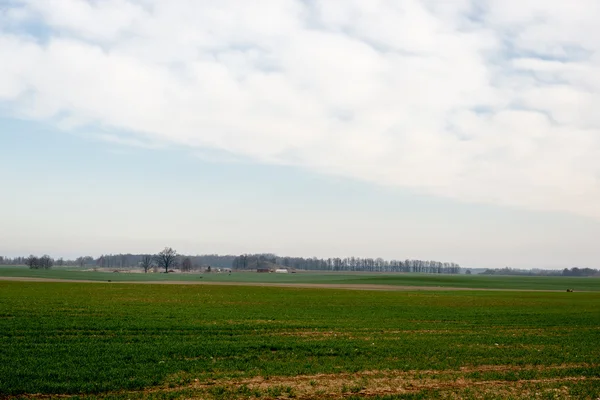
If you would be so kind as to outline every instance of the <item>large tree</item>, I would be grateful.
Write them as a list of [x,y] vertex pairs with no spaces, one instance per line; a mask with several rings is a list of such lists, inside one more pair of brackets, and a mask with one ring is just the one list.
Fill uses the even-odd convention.
[[155,259],[159,267],[165,269],[165,273],[168,273],[169,269],[176,265],[177,258],[177,254],[175,250],[169,247],[165,247],[165,249],[156,255]]

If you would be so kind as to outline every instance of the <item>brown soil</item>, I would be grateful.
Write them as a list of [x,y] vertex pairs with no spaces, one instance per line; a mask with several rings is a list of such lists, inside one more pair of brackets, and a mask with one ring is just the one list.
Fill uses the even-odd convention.
[[[152,397],[165,395],[167,397],[192,399],[242,399],[344,399],[353,395],[366,398],[385,395],[394,395],[434,391],[442,398],[450,399],[471,398],[505,398],[526,399],[543,397],[565,399],[578,398],[569,393],[569,385],[579,382],[587,381],[589,385],[596,386],[600,384],[600,377],[573,376],[531,379],[504,380],[496,379],[477,379],[464,377],[469,373],[538,371],[539,372],[590,366],[585,364],[571,364],[550,366],[517,366],[503,365],[473,366],[461,368],[457,370],[430,371],[366,371],[355,373],[321,374],[290,377],[279,376],[225,379],[200,379],[179,374],[168,378],[167,382],[176,382],[183,378],[190,383],[183,385],[167,384],[163,387],[150,388],[142,391],[131,391],[102,394],[98,397]],[[23,396],[27,398],[53,398],[70,396],[62,396],[36,395]]]
[[[318,399],[340,399],[356,395],[367,397],[395,394],[412,393],[435,390],[448,394],[448,398],[461,398],[460,393],[466,389],[481,395],[504,392],[510,396],[521,398],[533,398],[530,388],[547,386],[545,390],[553,391],[556,384],[589,380],[600,382],[600,377],[593,378],[573,376],[565,377],[506,381],[464,378],[469,373],[537,371],[559,370],[586,366],[587,365],[568,365],[544,366],[525,366],[491,365],[463,367],[458,370],[430,371],[366,371],[355,373],[321,374],[290,377],[275,376],[240,379],[202,381],[196,378],[190,385],[171,388],[157,388],[143,391],[147,394],[164,391],[175,391],[187,389],[197,394],[195,398],[211,398],[211,388],[224,387],[231,391],[231,397],[234,397],[241,387],[261,394],[260,398],[272,399],[277,398]],[[566,388],[561,386],[561,398],[569,398]]]

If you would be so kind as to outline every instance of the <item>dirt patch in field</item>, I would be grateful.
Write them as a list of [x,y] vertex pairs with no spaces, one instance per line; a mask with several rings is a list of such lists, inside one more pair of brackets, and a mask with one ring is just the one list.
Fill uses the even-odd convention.
[[[337,289],[379,291],[493,291],[546,292],[562,292],[562,290],[549,290],[515,289],[479,288],[472,288],[437,286],[419,286],[397,285],[373,284],[339,284],[317,283],[269,283],[247,282],[219,282],[197,281],[112,281],[111,284],[155,284],[178,285],[202,285],[225,286],[248,286],[289,288],[324,289]],[[22,277],[0,277],[0,281],[42,282],[86,283],[110,283],[106,281],[83,280],[48,278]]]
[[288,331],[272,332],[269,334],[272,336],[284,336],[301,337],[305,338],[310,337],[322,338],[337,337],[343,337],[347,338],[351,336],[348,332],[344,333],[336,331],[329,331],[307,330],[292,330]]
[[[126,398],[141,398],[163,396],[170,398],[205,399],[342,399],[354,396],[364,398],[388,395],[418,394],[428,398],[428,394],[435,394],[436,398],[451,399],[468,398],[472,399],[507,398],[523,399],[542,398],[558,398],[562,399],[581,398],[570,392],[573,385],[584,384],[593,390],[600,385],[600,376],[559,376],[553,377],[551,372],[579,368],[594,367],[588,364],[567,364],[550,366],[532,366],[492,365],[472,366],[451,370],[401,371],[396,370],[349,373],[302,375],[293,377],[279,376],[259,376],[250,378],[214,379],[204,379],[181,373],[168,378],[166,386],[137,391],[114,392],[96,395],[97,397]],[[492,379],[486,378],[473,378],[471,374],[510,373],[527,372],[531,379],[520,379],[514,375],[508,377],[496,376]],[[27,395],[18,397],[35,398],[52,398],[69,396]],[[183,381],[188,383],[174,383]]]
[[[563,398],[570,398],[567,385],[576,382],[588,381],[595,385],[600,383],[600,377],[571,376],[561,377],[541,377],[529,379],[519,379],[512,376],[509,380],[477,378],[466,377],[475,373],[504,373],[535,372],[539,373],[590,366],[586,364],[569,364],[552,366],[527,366],[493,365],[464,367],[457,370],[397,371],[366,371],[355,373],[321,374],[290,377],[275,376],[225,380],[224,379],[204,381],[197,379],[185,387],[155,389],[144,392],[149,394],[156,391],[190,389],[201,398],[249,398],[278,399],[292,398],[303,399],[340,399],[352,396],[370,397],[399,394],[436,392],[443,398],[461,398],[468,392],[469,398],[488,398],[491,393],[497,398],[507,397],[524,398],[535,398],[541,393],[552,392]],[[503,392],[508,396],[498,396]]]
[[[321,339],[328,338],[341,338],[350,339],[373,340],[373,332],[354,331],[308,330],[299,329],[297,330],[288,330],[269,333],[272,336],[296,337]],[[463,332],[463,330],[449,330],[445,329],[439,330],[424,329],[420,330],[386,330],[381,332],[386,340],[402,340],[408,335],[437,334],[441,335],[451,333]]]
[[237,394],[247,393],[247,398],[259,397],[264,398],[290,398],[313,399],[326,398],[335,399],[358,395],[365,397],[433,391],[446,392],[453,398],[465,389],[484,394],[491,391],[494,393],[503,390],[512,395],[516,393],[531,398],[526,386],[545,387],[557,383],[583,381],[590,379],[600,381],[599,377],[572,376],[531,379],[493,380],[466,378],[466,374],[483,373],[539,372],[561,370],[588,366],[571,364],[552,366],[523,366],[495,365],[464,367],[457,370],[399,371],[367,371],[356,373],[322,374],[291,377],[257,377],[245,379],[201,381],[196,379],[189,387],[195,390],[209,394],[219,393],[227,389],[233,398]]

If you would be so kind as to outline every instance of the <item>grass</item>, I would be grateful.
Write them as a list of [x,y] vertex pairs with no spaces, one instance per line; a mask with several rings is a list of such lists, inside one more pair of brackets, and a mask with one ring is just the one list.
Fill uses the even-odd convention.
[[48,270],[32,270],[25,267],[0,267],[0,276],[12,277],[51,278],[57,279],[126,282],[146,282],[173,281],[202,282],[280,283],[288,283],[311,284],[315,283],[330,284],[416,286],[431,286],[465,288],[525,290],[556,290],[565,291],[568,287],[578,291],[600,291],[600,277],[555,277],[533,276],[529,277],[466,275],[406,274],[360,273],[304,272],[293,274],[283,274],[247,272],[234,272],[230,275],[225,273],[189,273],[155,274],[94,272],[81,269],[65,268],[55,268]]
[[[504,393],[503,397],[530,398],[536,393],[577,398],[597,398],[600,394],[600,347],[600,293],[514,292],[465,291],[457,292],[397,292],[326,290],[265,287],[223,286],[0,282],[0,397],[35,394],[70,394],[82,397],[148,398],[328,398],[376,396],[383,398],[432,398],[449,394],[465,398]],[[396,392],[380,392],[383,387],[393,387]]]

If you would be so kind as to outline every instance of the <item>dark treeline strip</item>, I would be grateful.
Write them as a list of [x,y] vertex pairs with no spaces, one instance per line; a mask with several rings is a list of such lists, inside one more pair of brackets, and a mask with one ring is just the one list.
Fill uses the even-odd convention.
[[[335,258],[326,258],[281,257],[273,254],[246,254],[238,256],[209,254],[192,256],[178,255],[177,266],[185,267],[187,271],[203,269],[208,267],[229,268],[241,270],[283,268],[303,270],[326,271],[335,271],[400,272],[456,274],[460,273],[460,266],[456,263],[416,260],[385,260],[381,258],[363,258],[357,257]],[[61,258],[56,260],[44,255],[45,262],[43,269],[53,265],[101,268],[136,268],[142,265],[147,254],[104,254],[97,258],[89,256],[84,256],[71,260],[65,260]],[[28,265],[34,269],[38,265],[33,261],[42,259],[32,255],[28,257],[21,257],[9,258],[0,256],[0,265]]]
[[[221,268],[231,268],[232,263],[236,256],[232,255],[223,255],[209,254],[207,255],[178,255],[177,258],[176,266],[181,266],[189,263],[188,271],[210,266]],[[137,267],[142,263],[143,259],[146,254],[120,254],[114,255],[103,255],[88,265],[94,265],[103,268],[120,268]]]
[[[37,265],[35,260],[40,260],[43,258],[46,262],[43,268],[50,268],[46,265],[67,266],[110,268],[138,268],[147,254],[104,254],[97,258],[89,256],[83,256],[68,260],[61,258],[55,260],[48,256],[38,257],[32,255],[27,257],[15,257],[13,258],[0,256],[0,265],[27,265],[33,268],[30,264]],[[231,255],[222,255],[211,254],[191,256],[178,255],[179,264],[182,264],[184,260],[189,260],[193,269],[209,266],[221,268],[231,268],[233,261],[237,256]]]
[[[211,267],[245,270],[284,268],[302,270],[356,272],[362,271],[371,272],[396,272],[417,273],[460,274],[461,268],[457,263],[447,262],[416,260],[385,260],[381,258],[362,258],[358,257],[334,258],[311,258],[279,256],[272,254],[244,254],[239,256],[229,255],[206,254],[208,255],[178,255],[175,266],[187,271],[202,270]],[[97,268],[139,268],[143,263],[145,257],[150,257],[154,260],[154,255],[144,254],[104,254],[97,258],[89,256],[83,256],[68,260],[62,258],[54,259],[47,255],[39,257],[33,255],[13,258],[0,256],[0,265],[25,265],[35,269],[47,269],[53,266],[73,266]],[[488,269],[480,273],[484,275],[548,276],[571,276],[575,277],[600,276],[600,270],[595,269],[574,267],[561,270],[527,269],[516,269],[508,268]]]
[[232,269],[257,269],[275,267],[280,267],[304,270],[327,271],[341,271],[352,272],[356,271],[377,272],[404,272],[423,273],[458,274],[460,271],[460,266],[455,263],[433,261],[413,260],[385,260],[381,258],[363,258],[357,257],[333,258],[321,259],[323,258],[281,257],[270,254],[256,254],[252,255],[242,255],[233,259]]
[[575,267],[570,269],[566,268],[562,270],[553,270],[533,269],[529,270],[523,269],[516,269],[505,267],[507,268],[495,269],[488,269],[481,273],[484,275],[502,275],[525,276],[572,276],[577,277],[600,276],[600,271],[596,269]]
[[54,260],[50,256],[46,255],[38,257],[31,255],[25,259],[25,263],[29,268],[34,269],[49,269],[54,265]]

